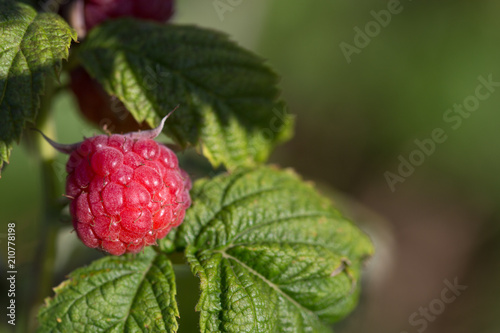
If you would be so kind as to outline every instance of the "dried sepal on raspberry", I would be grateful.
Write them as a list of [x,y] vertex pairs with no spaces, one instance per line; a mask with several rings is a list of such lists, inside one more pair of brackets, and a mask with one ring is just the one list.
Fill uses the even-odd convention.
[[166,236],[172,228],[179,226],[183,221],[186,209],[192,204],[189,193],[191,186],[191,180],[185,171],[179,168],[177,157],[171,149],[153,140],[161,133],[167,115],[157,128],[147,131],[108,135],[98,135],[70,145],[56,143],[44,136],[51,145],[59,151],[70,155],[66,168],[67,172],[66,195],[71,199],[70,211],[74,228],[78,236],[86,246],[99,249],[114,255],[139,252],[146,246],[155,245],[157,240]]

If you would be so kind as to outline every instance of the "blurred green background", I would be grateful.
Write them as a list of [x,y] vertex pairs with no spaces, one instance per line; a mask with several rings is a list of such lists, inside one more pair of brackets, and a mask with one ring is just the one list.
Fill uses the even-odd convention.
[[[401,1],[399,14],[392,14],[390,22],[371,37],[368,45],[351,55],[350,64],[340,48],[341,43],[355,44],[356,27],[362,30],[374,19],[372,12],[387,10],[389,1],[321,1],[275,0],[219,1],[230,6],[231,10],[218,14],[213,1],[180,0],[174,23],[192,23],[225,31],[241,44],[266,58],[282,77],[283,95],[289,106],[289,112],[296,115],[296,137],[276,150],[271,161],[295,169],[307,179],[314,180],[320,188],[336,188],[345,205],[344,210],[361,223],[374,239],[377,253],[367,266],[360,305],[354,313],[335,327],[337,332],[469,332],[500,332],[500,318],[497,314],[500,303],[500,204],[500,154],[497,148],[500,142],[500,87],[479,104],[478,108],[455,129],[442,118],[446,111],[475,93],[479,75],[500,83],[500,2],[492,0],[474,1]],[[17,223],[18,282],[24,298],[29,299],[37,280],[33,267],[40,231],[37,226],[41,210],[41,183],[39,167],[25,144],[13,150],[11,163],[3,173],[0,182],[0,221]],[[66,217],[60,222],[68,225],[59,236],[55,283],[60,282],[71,270],[100,256],[96,251],[84,248],[77,240]],[[75,142],[97,130],[77,114],[73,96],[67,93],[60,95],[54,106],[57,122],[58,142]],[[406,159],[418,148],[414,141],[429,139],[434,128],[441,128],[447,133],[447,141],[436,145],[435,151],[392,191],[384,176],[387,171],[397,174],[401,156]],[[456,279],[468,288],[423,326],[410,323],[411,315],[441,299],[446,280],[452,282]],[[181,332],[194,332],[196,318],[190,313],[199,291],[185,268],[180,267],[179,283],[192,286],[192,294],[181,300]],[[62,166],[65,162],[64,156],[58,156]],[[2,266],[6,250],[2,247]]]

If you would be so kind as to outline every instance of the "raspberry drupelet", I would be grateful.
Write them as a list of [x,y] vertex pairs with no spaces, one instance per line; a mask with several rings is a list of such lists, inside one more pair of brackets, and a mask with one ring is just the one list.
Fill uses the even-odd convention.
[[122,17],[133,17],[152,20],[161,22],[165,22],[172,17],[174,10],[174,0],[152,0],[148,1],[138,0],[84,0],[84,14],[86,27],[89,29],[102,22],[110,19]]
[[74,228],[78,236],[87,247],[100,249],[114,255],[139,252],[146,246],[157,244],[156,240],[165,237],[172,228],[180,225],[191,202],[189,191],[191,187],[191,181],[187,173],[179,167],[177,157],[171,149],[152,140],[161,132],[166,116],[158,128],[152,130],[118,135],[98,135],[72,145],[61,145],[47,139],[60,152],[71,154],[66,166],[67,173],[66,195],[71,199],[70,211]]

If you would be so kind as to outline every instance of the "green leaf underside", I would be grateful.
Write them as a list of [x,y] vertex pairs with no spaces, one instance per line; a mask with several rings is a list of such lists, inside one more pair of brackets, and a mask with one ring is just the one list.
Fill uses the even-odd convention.
[[252,170],[240,170],[235,173],[197,182],[192,190],[193,204],[180,228],[164,242],[172,242],[177,249],[186,248],[186,254],[193,271],[201,280],[201,296],[197,308],[201,313],[200,326],[202,332],[329,332],[329,328],[323,323],[337,321],[351,311],[356,303],[359,289],[358,282],[362,260],[372,254],[373,249],[368,237],[333,208],[328,200],[320,196],[311,185],[303,182],[291,171],[281,171],[274,168],[263,167]]
[[52,73],[57,74],[61,64],[61,59],[67,58],[70,44],[72,40],[76,40],[76,34],[60,16],[52,13],[38,13],[31,7],[20,2],[0,0],[0,32],[1,36],[0,45],[0,170],[4,162],[8,163],[11,150],[14,142],[19,140],[26,122],[33,122],[40,104],[39,97],[43,91],[45,75]]
[[176,332],[178,327],[176,319],[178,312],[175,296],[176,292],[174,271],[170,262],[164,255],[157,255],[153,249],[147,248],[144,252],[138,255],[127,255],[118,257],[110,256],[93,262],[90,266],[79,269],[70,274],[70,278],[55,289],[56,294],[54,298],[48,300],[46,306],[42,308],[39,314],[40,327],[37,332]]
[[184,146],[190,144],[198,146],[206,157],[215,165],[223,163],[230,169],[265,161],[275,145],[288,139],[292,133],[292,118],[287,114],[284,103],[278,100],[277,77],[258,57],[238,46],[221,33],[192,26],[167,25],[129,19],[120,19],[108,23],[95,29],[90,33],[79,52],[83,65],[104,87],[108,93],[118,97],[139,122],[146,120],[152,125],[156,125],[158,120],[179,105],[178,109],[166,123],[166,130],[176,141]]

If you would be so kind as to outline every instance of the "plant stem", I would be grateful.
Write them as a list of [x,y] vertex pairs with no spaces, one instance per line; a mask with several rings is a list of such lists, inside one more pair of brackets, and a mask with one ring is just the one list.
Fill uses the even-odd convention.
[[58,188],[58,180],[53,168],[54,158],[51,158],[42,156],[41,165],[42,181],[43,205],[44,209],[43,214],[43,218],[40,225],[41,239],[40,249],[37,254],[39,257],[37,261],[40,265],[39,270],[39,287],[35,303],[40,305],[44,298],[50,295],[53,285],[53,278],[56,250],[56,240],[60,225],[60,213],[62,208],[61,199],[61,194]]
[[[35,264],[35,275],[37,283],[36,290],[33,295],[30,320],[30,330],[34,331],[36,324],[35,318],[39,307],[45,298],[51,294],[53,286],[53,282],[56,251],[56,242],[58,233],[60,226],[60,214],[64,205],[61,199],[60,182],[54,168],[54,164],[56,161],[56,152],[38,133],[33,136],[35,153],[38,157],[42,181],[41,192],[43,207],[43,214],[38,227],[40,243],[34,260]],[[50,113],[50,109],[56,88],[47,81],[46,94],[42,100],[39,114],[37,120],[37,127],[49,137],[55,138],[55,127],[53,118]]]
[[161,250],[159,246],[153,246],[151,247],[155,250],[157,254],[166,255],[171,262],[175,265],[177,264],[180,265],[186,265],[187,261],[184,252],[178,252],[166,253]]

